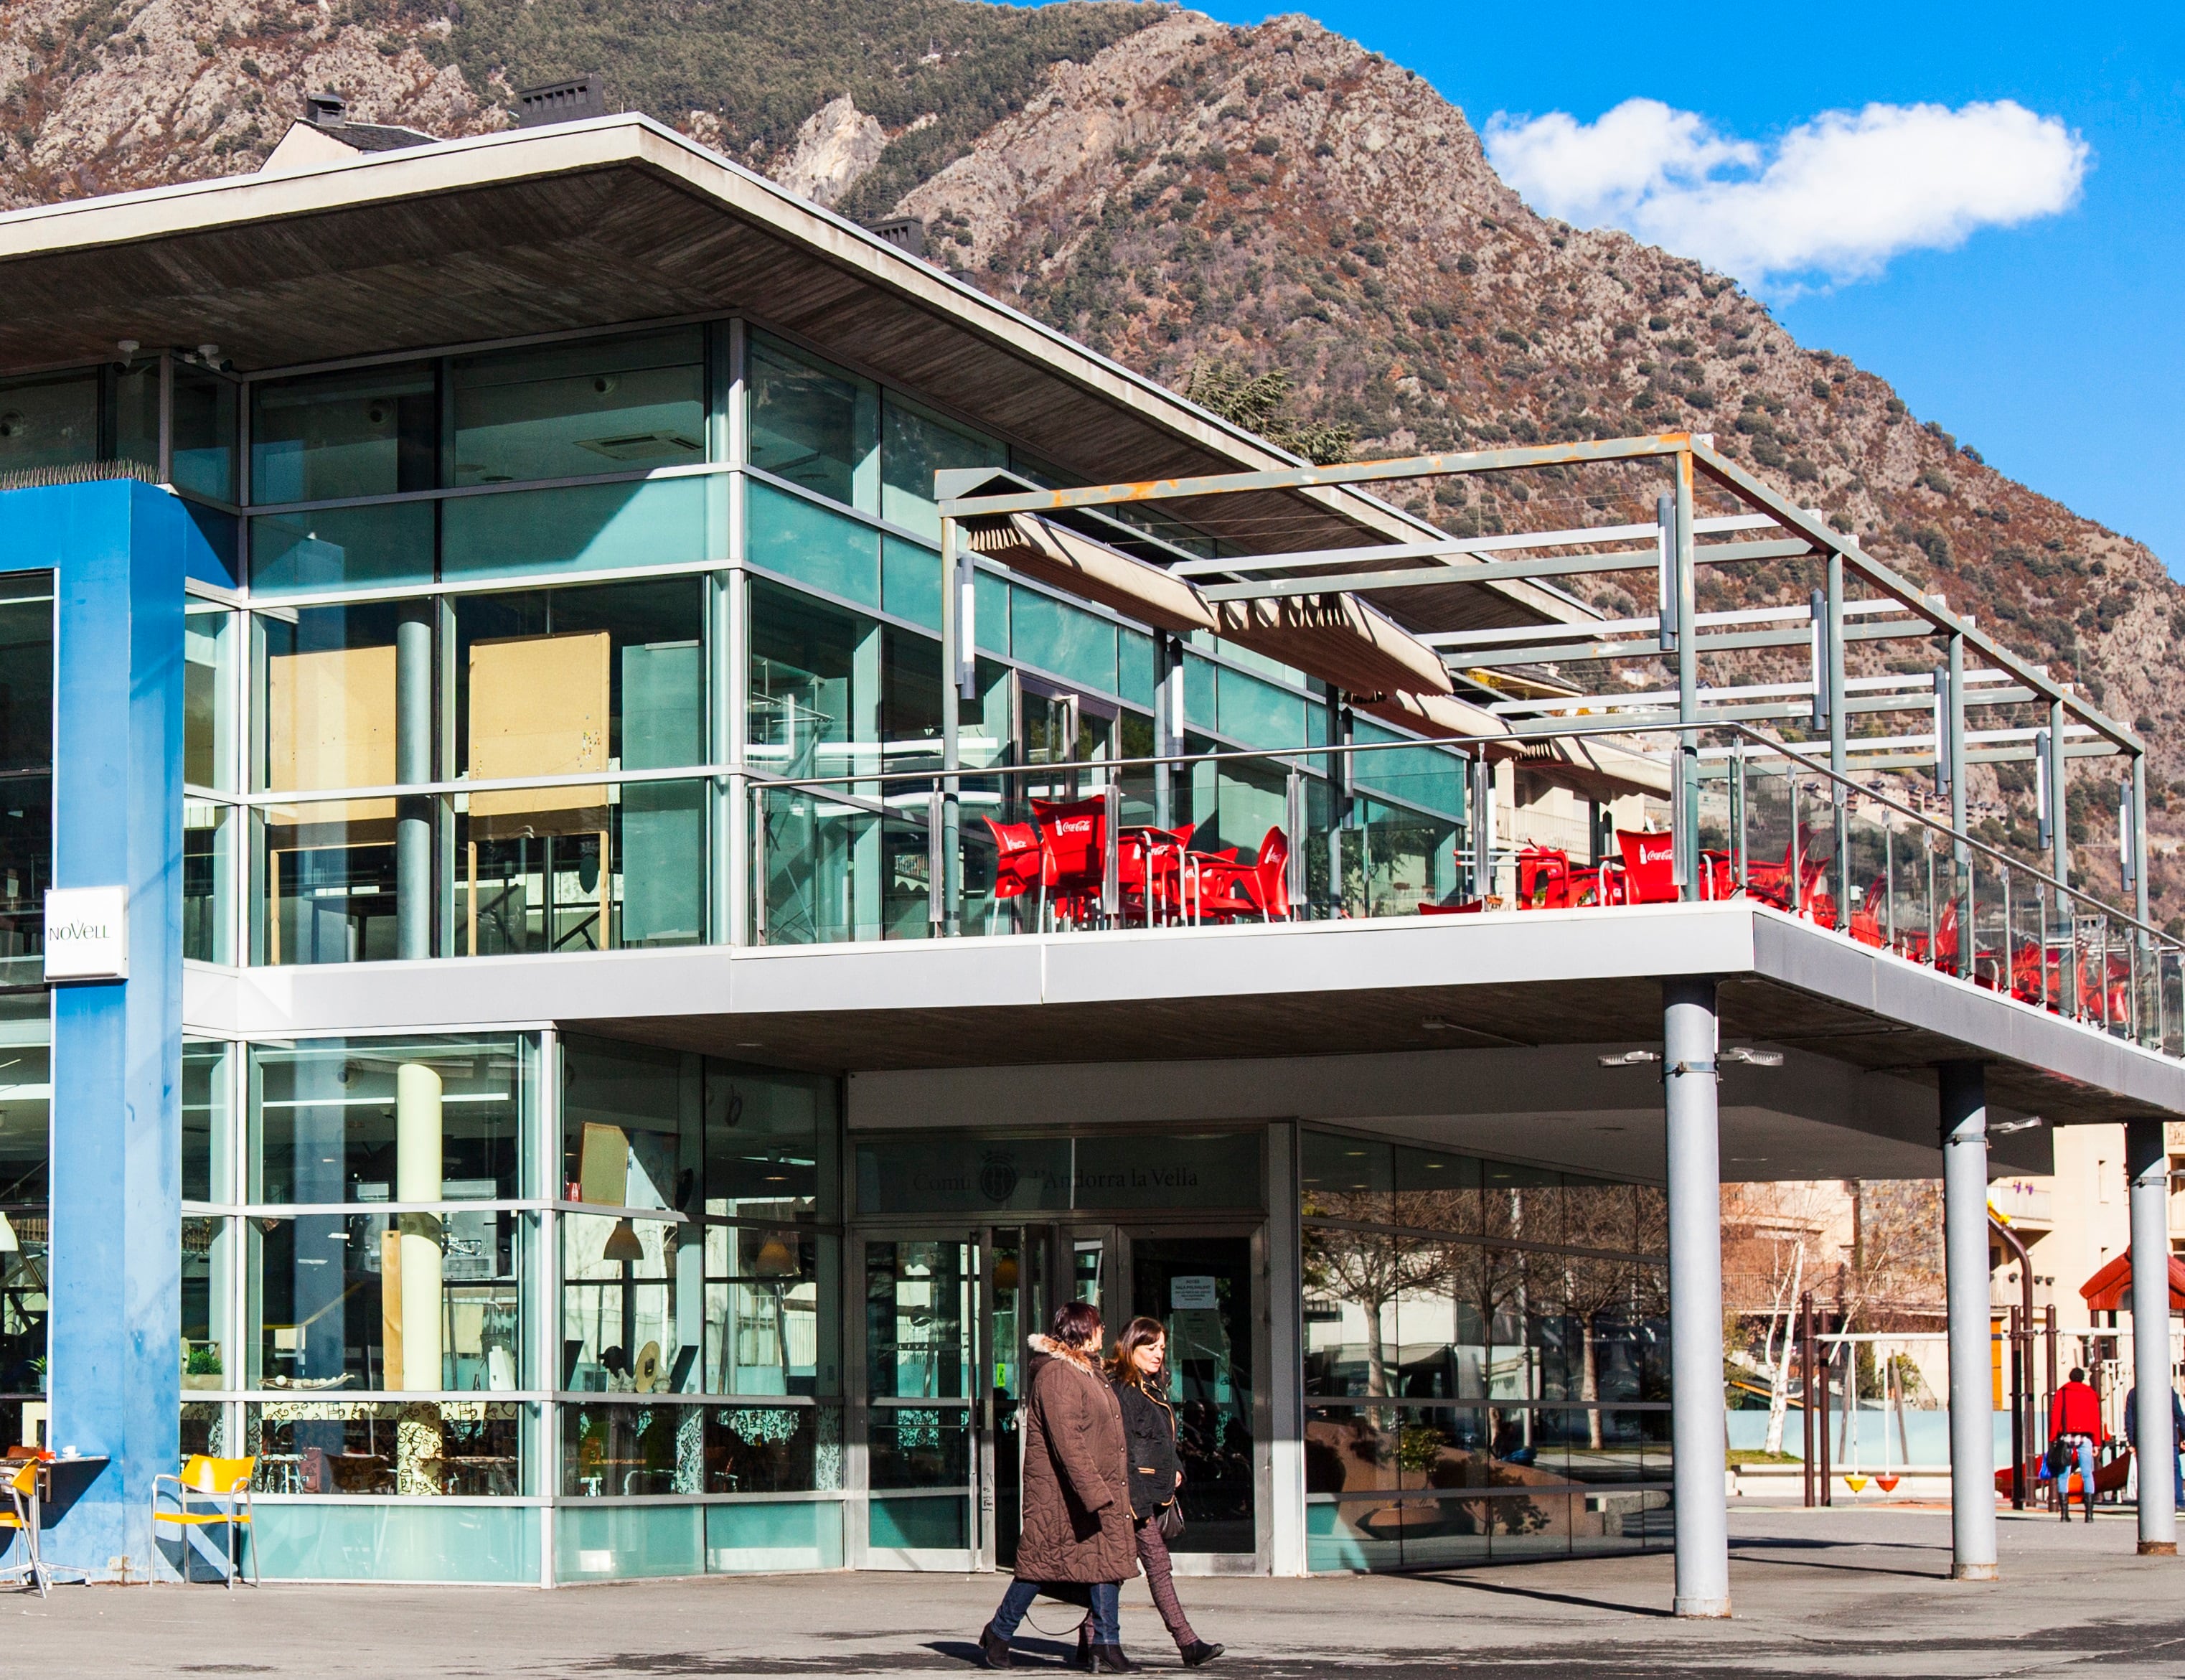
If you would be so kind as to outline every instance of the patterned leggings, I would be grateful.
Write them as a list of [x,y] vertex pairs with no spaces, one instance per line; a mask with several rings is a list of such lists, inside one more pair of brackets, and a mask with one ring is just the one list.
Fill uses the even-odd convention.
[[[1134,1531],[1137,1549],[1155,1606],[1167,1630],[1180,1650],[1196,1644],[1198,1638],[1189,1623],[1175,1590],[1170,1554],[1156,1520],[1135,1520]],[[1089,1628],[1092,1618],[1088,1616],[1085,1627]],[[1085,1628],[1081,1627],[1081,1638],[1085,1637]]]

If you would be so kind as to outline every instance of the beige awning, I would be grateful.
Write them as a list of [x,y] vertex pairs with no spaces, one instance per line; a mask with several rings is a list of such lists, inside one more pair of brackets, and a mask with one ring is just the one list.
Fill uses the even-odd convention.
[[1317,676],[1355,696],[1406,694],[1449,696],[1454,687],[1441,659],[1430,648],[1389,619],[1348,593],[1331,593],[1317,596],[1217,602],[1218,634],[1225,640],[1268,656]]
[[1600,738],[1571,737],[1527,742],[1518,759],[1526,770],[1583,798],[1603,801],[1640,793],[1668,798],[1671,791],[1670,764],[1664,759],[1646,755]]
[[1102,604],[1147,624],[1178,634],[1219,630],[1216,614],[1189,582],[1070,530],[1022,513],[965,524],[962,538],[970,551],[1082,598]]
[[1359,712],[1432,740],[1478,740],[1482,737],[1494,737],[1486,748],[1490,758],[1506,759],[1523,757],[1523,746],[1510,736],[1506,723],[1484,709],[1450,696],[1400,693],[1355,705]]

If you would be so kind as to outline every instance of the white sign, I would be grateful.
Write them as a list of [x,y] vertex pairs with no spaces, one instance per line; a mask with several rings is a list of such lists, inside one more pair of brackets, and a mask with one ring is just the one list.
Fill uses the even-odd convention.
[[1209,1275],[1177,1275],[1171,1279],[1171,1310],[1214,1309],[1217,1305],[1215,1278]]
[[120,886],[49,889],[45,895],[44,972],[49,981],[120,979],[127,977],[127,889]]

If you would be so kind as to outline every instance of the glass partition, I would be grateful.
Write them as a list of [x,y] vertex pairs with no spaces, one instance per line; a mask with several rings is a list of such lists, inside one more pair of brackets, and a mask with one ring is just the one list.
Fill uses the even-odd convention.
[[97,372],[76,372],[0,382],[0,473],[87,463],[99,457],[100,379]]

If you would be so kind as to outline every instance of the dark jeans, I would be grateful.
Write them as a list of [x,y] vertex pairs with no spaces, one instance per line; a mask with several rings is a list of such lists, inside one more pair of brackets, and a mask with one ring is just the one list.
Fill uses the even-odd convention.
[[[1120,1644],[1119,1622],[1120,1582],[1095,1582],[1087,1587],[1073,1583],[1055,1583],[1058,1596],[1071,1599],[1088,1591],[1096,1644],[1112,1645]],[[991,1622],[994,1632],[1005,1639],[1013,1635],[1036,1598],[1048,1584],[1018,1578],[1013,1580]]]
[[1168,1632],[1180,1650],[1188,1649],[1199,1638],[1189,1623],[1174,1588],[1171,1560],[1156,1519],[1135,1519],[1134,1532],[1137,1550],[1156,1608]]

